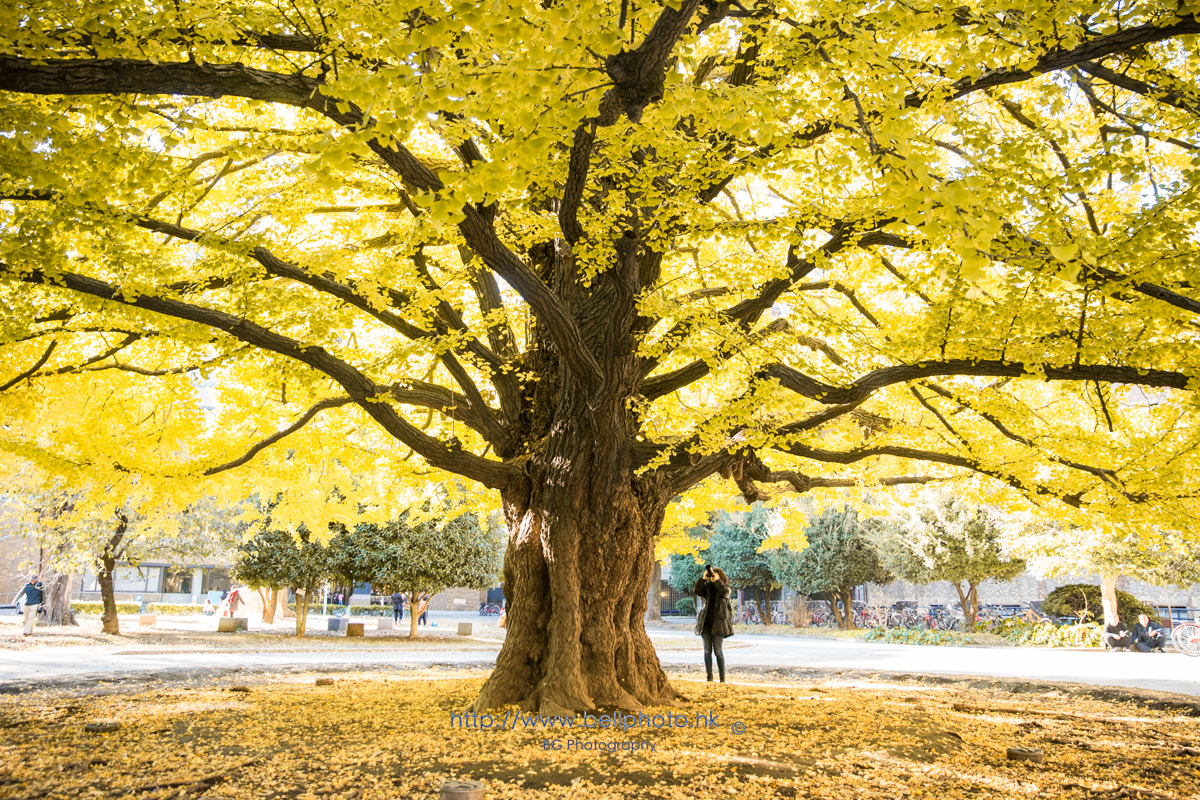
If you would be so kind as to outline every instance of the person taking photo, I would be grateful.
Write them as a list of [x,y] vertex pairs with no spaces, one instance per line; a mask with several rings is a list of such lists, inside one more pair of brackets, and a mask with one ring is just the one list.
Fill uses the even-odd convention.
[[733,635],[732,622],[732,611],[729,600],[730,592],[729,581],[723,571],[708,564],[704,573],[694,586],[693,593],[702,603],[702,607],[698,610],[695,633],[701,636],[704,643],[704,659],[708,681],[713,682],[713,656],[715,652],[720,682],[725,683],[726,671],[723,650],[723,639]]

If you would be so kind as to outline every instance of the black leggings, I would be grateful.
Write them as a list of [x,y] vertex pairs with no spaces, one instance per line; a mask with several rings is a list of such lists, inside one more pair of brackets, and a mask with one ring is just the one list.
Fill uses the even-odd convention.
[[713,679],[713,655],[715,651],[720,680],[724,683],[725,677],[725,662],[723,654],[723,641],[725,637],[706,631],[701,634],[704,645],[704,659],[708,681]]

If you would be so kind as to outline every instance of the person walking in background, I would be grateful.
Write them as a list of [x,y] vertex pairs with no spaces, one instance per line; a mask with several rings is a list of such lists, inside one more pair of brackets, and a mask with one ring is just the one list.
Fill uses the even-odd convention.
[[403,617],[404,597],[398,590],[391,595],[391,603],[393,607],[393,616],[394,622],[399,622]]
[[14,602],[19,598],[24,598],[24,626],[23,635],[27,636],[32,635],[37,613],[43,602],[43,585],[36,574],[30,576],[29,581],[18,594]]
[[704,660],[708,681],[713,682],[713,657],[715,652],[720,682],[725,683],[726,672],[723,651],[723,639],[733,635],[732,622],[732,611],[729,600],[730,592],[729,581],[723,571],[708,564],[704,573],[694,586],[693,594],[703,602],[702,608],[698,612],[695,633],[701,636],[704,644]]
[[227,599],[229,611],[229,616],[233,617],[237,616],[237,612],[239,607],[243,601],[239,590],[236,586],[231,588]]

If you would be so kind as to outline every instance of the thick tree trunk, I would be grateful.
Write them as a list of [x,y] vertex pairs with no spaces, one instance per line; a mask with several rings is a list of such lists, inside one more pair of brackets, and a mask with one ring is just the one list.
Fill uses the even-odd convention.
[[44,581],[44,607],[46,611],[47,618],[44,624],[53,625],[78,625],[71,607],[70,588],[72,575],[63,573],[56,572]]
[[279,620],[285,620],[296,616],[288,604],[288,596],[289,592],[287,586],[278,591],[278,595],[277,599],[278,605],[276,616]]
[[102,624],[102,632],[106,634],[119,635],[119,623],[117,607],[114,593],[113,576],[120,546],[128,526],[128,521],[123,512],[118,511],[116,529],[106,544],[104,551],[99,560],[98,580],[104,609],[101,620]]
[[662,606],[661,585],[661,564],[655,559],[647,591],[647,607],[646,622],[661,622],[662,618],[661,610]]
[[515,703],[543,713],[570,713],[599,708],[636,710],[678,697],[661,667],[644,625],[655,538],[659,533],[668,496],[658,485],[633,478],[627,463],[605,461],[599,441],[585,434],[575,441],[575,449],[530,462],[531,487],[526,493],[509,491],[502,496],[509,529],[504,585],[508,597],[507,636],[495,669],[475,702],[476,711]]
[[838,628],[845,629],[846,626],[841,608],[839,595],[836,592],[830,591],[830,599],[826,601],[829,605],[834,618],[837,623]]
[[416,638],[418,633],[418,622],[420,615],[421,595],[416,592],[410,592],[409,598],[410,624],[409,638]]
[[102,633],[114,635],[120,635],[118,613],[114,592],[113,577],[116,560],[112,555],[106,555],[100,559],[100,568],[97,576],[104,610],[101,617]]
[[843,608],[843,616],[842,625],[843,629],[852,630],[857,629],[854,619],[853,604],[854,588],[841,592],[841,600]]
[[262,602],[262,616],[264,624],[273,624],[276,616],[279,590],[271,587],[259,587],[257,591]]
[[964,621],[964,630],[970,631],[974,629],[979,608],[977,588],[977,582],[967,581],[967,591],[964,591],[958,581],[951,581],[960,599],[960,607],[963,613]]
[[[1116,590],[1116,585],[1119,575],[1113,574],[1106,574],[1101,576],[1101,597],[1105,627],[1116,623],[1119,618]],[[1130,624],[1127,619],[1126,624]]]
[[306,631],[306,625],[308,613],[308,597],[309,593],[306,588],[299,587],[295,589],[296,599],[296,622],[295,624],[296,636],[304,636]]

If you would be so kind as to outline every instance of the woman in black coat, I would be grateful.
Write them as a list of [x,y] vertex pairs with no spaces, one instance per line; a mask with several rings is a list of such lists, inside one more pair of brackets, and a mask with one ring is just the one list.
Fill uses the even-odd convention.
[[704,658],[708,682],[713,681],[713,668],[712,659],[715,651],[720,681],[725,683],[725,663],[723,653],[723,639],[733,635],[732,622],[732,611],[729,599],[730,593],[729,582],[723,570],[707,565],[703,576],[697,581],[692,593],[702,601],[702,606],[698,612],[695,632],[702,637],[704,644]]

